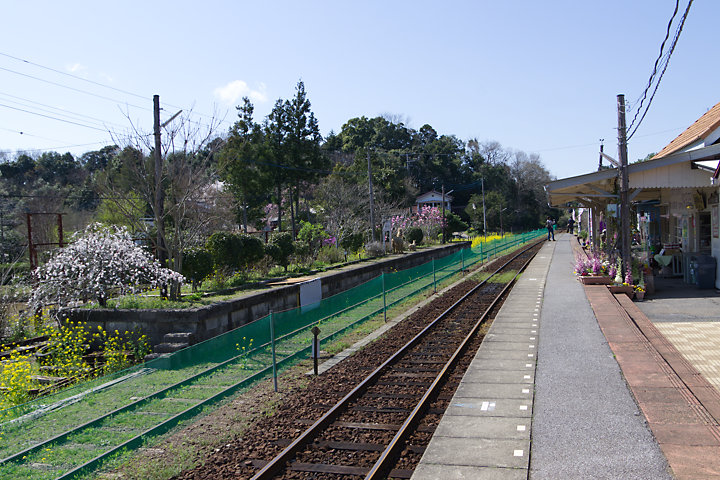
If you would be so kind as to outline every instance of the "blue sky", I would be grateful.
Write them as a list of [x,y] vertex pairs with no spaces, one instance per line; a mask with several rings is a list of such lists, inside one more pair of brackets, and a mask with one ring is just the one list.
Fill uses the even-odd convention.
[[[254,99],[257,120],[265,117],[276,99],[292,97],[297,80],[303,80],[323,135],[337,130],[351,117],[391,114],[404,118],[412,129],[429,123],[440,133],[500,142],[506,148],[538,153],[551,174],[561,178],[596,170],[599,139],[605,138],[605,151],[616,157],[616,94],[624,93],[631,106],[644,90],[676,1],[672,0],[605,0],[600,2],[516,0],[498,1],[283,1],[168,1],[68,2],[31,1],[5,2],[0,37],[0,150],[12,154],[19,149],[51,149],[78,154],[109,144],[108,129],[121,132],[132,121],[144,130],[151,131],[153,94],[160,94],[165,119],[181,108],[205,115],[217,114],[226,120],[223,130],[235,119],[234,107],[245,94]],[[649,112],[628,147],[631,161],[660,149],[720,100],[718,65],[712,48],[713,24],[720,15],[720,1],[695,1],[675,52]],[[53,69],[121,90],[111,90],[58,73]],[[63,118],[95,129],[38,116],[21,110]],[[680,14],[688,1],[681,0]]]

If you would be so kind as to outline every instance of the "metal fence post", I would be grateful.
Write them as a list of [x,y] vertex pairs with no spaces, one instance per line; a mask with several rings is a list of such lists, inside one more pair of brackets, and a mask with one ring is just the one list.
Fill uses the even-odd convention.
[[274,316],[272,310],[270,310],[269,318],[270,324],[271,345],[272,355],[273,372],[274,388],[275,392],[278,391],[277,370],[276,358],[275,343],[274,320]]
[[383,300],[383,305],[384,321],[387,322],[387,309],[386,296],[385,279],[385,275],[383,271],[381,274],[382,280]]
[[436,276],[435,264],[435,260],[433,257],[432,262],[433,277],[434,293],[438,292],[437,291]]

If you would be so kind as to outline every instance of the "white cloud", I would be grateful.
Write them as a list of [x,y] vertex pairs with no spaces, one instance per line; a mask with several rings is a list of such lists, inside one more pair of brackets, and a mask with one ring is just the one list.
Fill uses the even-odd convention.
[[257,89],[251,89],[243,80],[234,80],[223,86],[218,87],[213,91],[216,98],[225,103],[230,105],[238,103],[239,99],[245,96],[249,97],[254,102],[264,102],[268,99],[265,93],[267,87],[262,82]]
[[74,63],[76,64],[68,65],[66,66],[67,70],[68,70],[72,73],[80,73],[88,69],[87,68],[87,67],[78,63]]

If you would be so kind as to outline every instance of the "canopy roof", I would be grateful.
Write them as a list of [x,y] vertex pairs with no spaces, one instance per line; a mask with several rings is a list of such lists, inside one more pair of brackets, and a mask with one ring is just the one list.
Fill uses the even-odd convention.
[[[661,188],[696,188],[711,187],[720,172],[720,103],[718,103],[681,134],[672,141],[650,160],[628,165],[630,196],[631,201],[641,201],[658,199]],[[586,206],[617,202],[619,198],[617,185],[619,172],[617,168],[609,169],[554,181],[546,185],[550,206],[558,206],[574,201]]]

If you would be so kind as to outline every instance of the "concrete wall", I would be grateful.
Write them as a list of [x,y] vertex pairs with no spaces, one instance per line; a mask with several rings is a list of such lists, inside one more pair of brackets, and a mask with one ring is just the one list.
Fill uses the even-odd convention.
[[[92,329],[101,326],[107,331],[140,331],[148,336],[153,345],[161,343],[166,333],[186,332],[193,333],[197,341],[202,341],[266,316],[270,311],[282,311],[297,307],[299,303],[300,284],[285,286],[272,288],[267,291],[251,294],[232,300],[194,309],[166,310],[77,309],[68,311],[66,316],[71,320],[86,322]],[[392,257],[387,259],[360,264],[356,267],[336,272],[325,272],[319,275],[322,287],[322,297],[326,298],[363,283],[377,276],[383,271],[402,270],[426,263],[435,258],[440,258],[469,246],[469,242],[459,242]]]

